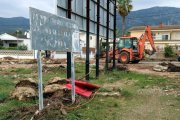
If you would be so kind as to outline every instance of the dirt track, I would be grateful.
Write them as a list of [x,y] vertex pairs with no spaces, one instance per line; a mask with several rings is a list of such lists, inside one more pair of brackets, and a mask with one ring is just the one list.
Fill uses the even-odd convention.
[[[159,63],[152,63],[148,62],[150,63],[146,63],[132,64],[128,64],[128,67],[130,71],[135,71],[140,73],[149,74],[157,75],[171,78],[176,78],[180,79],[180,73],[178,72],[159,72],[153,71],[153,67]],[[177,64],[175,65],[180,65],[178,64]]]

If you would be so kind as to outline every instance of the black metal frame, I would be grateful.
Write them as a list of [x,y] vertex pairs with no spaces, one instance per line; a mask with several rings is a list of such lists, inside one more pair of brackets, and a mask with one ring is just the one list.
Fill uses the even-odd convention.
[[117,11],[116,13],[117,0],[114,0],[114,33],[113,46],[113,68],[115,69],[116,68],[115,55],[116,39],[116,15]]
[[[105,66],[107,71],[108,69],[108,60],[109,42],[109,30],[110,30],[114,31],[113,36],[113,68],[115,68],[115,54],[116,36],[116,1],[118,0],[107,0],[107,9],[103,7],[105,6],[100,5],[100,0],[94,1],[96,0],[91,0],[92,1],[97,4],[97,21],[94,21],[90,19],[90,0],[87,0],[86,6],[86,14],[87,16],[85,17],[76,13],[72,12],[72,0],[68,0],[68,9],[63,8],[57,5],[57,7],[63,9],[67,11],[67,16],[70,20],[71,19],[71,15],[72,13],[76,15],[86,19],[86,69],[85,75],[86,73],[86,80],[89,80],[89,63],[90,65],[89,56],[89,38],[90,34],[94,34],[90,32],[90,22],[96,23],[97,25],[97,35],[96,54],[96,77],[100,76],[99,75],[99,66],[100,50],[100,46],[99,42],[100,36],[99,32],[100,30],[100,26],[105,27],[106,27],[106,64]],[[101,8],[106,11],[107,11],[107,22],[106,26],[101,24],[100,21],[100,8]],[[71,78],[71,54],[69,51],[67,54],[67,78]],[[113,29],[109,27],[109,17],[110,15],[114,16],[114,27]],[[109,4],[111,1],[114,5],[114,14],[110,12],[109,11]]]
[[107,25],[106,30],[106,65],[105,63],[106,72],[108,69],[109,55],[108,56],[109,48],[109,4],[110,0],[107,0],[107,21],[106,21],[107,23],[106,27]]
[[90,73],[89,68],[89,63],[90,65],[89,58],[89,40],[90,32],[89,34],[90,30],[90,0],[87,0],[86,3],[86,16],[87,14],[86,19],[86,70],[85,74],[86,76],[86,80],[89,80],[89,71]]
[[97,0],[97,34],[96,38],[97,36],[96,50],[96,79],[99,75],[99,66],[100,52],[100,47],[99,43],[100,35],[99,37],[100,23],[100,0]]
[[[67,52],[67,79],[71,78],[71,52]],[[70,2],[73,0],[68,0],[68,7],[67,14],[67,18],[71,19],[71,15],[72,9],[71,11],[72,8],[71,7],[72,3]]]

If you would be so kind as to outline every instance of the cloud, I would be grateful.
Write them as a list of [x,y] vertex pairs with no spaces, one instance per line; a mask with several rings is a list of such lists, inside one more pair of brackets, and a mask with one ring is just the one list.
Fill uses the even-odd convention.
[[55,9],[54,6],[55,8],[55,0],[1,0],[0,3],[1,7],[0,8],[0,17],[16,17],[18,16],[29,17],[29,8],[30,6],[33,7],[46,11],[53,13],[54,13]]
[[[37,8],[41,10],[47,11],[53,13],[55,13],[55,1],[57,0],[0,0],[0,6],[1,4],[0,11],[0,17],[16,17],[18,16],[29,17],[29,6]],[[136,10],[148,8],[156,6],[162,6],[179,7],[180,9],[180,0],[132,0],[133,4],[133,10]]]

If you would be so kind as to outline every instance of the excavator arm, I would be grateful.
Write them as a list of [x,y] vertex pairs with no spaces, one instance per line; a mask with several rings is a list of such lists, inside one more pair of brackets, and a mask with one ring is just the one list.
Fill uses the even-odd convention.
[[[139,55],[140,59],[142,59],[144,55],[144,51],[145,52],[150,55],[154,54],[156,52],[156,48],[155,47],[153,38],[151,33],[151,29],[150,26],[146,26],[145,30],[145,34],[142,35],[138,41]],[[153,50],[154,51],[151,51],[145,50],[145,43],[147,39],[148,39]]]

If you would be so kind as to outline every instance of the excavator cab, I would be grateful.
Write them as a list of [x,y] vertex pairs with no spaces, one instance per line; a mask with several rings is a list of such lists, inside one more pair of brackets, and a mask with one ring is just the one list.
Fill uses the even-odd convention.
[[118,49],[119,47],[120,53],[123,48],[132,49],[133,51],[137,51],[137,46],[138,48],[137,43],[138,39],[135,37],[121,37],[118,43],[117,44]]
[[[135,61],[139,62],[139,60],[134,60],[134,58],[135,57],[138,56],[138,39],[135,37],[121,37],[118,43],[117,42],[117,47],[119,51],[119,55],[118,60],[119,62],[125,64],[131,62],[129,61],[133,62]],[[131,56],[135,56],[133,57]]]

